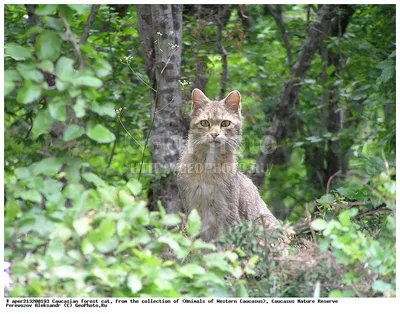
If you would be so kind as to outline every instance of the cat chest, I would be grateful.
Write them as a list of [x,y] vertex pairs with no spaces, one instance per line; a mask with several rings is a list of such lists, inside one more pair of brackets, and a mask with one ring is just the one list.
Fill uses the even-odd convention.
[[200,183],[196,183],[188,184],[187,188],[189,197],[188,196],[189,205],[191,208],[196,208],[198,211],[203,212],[209,210],[216,213],[222,210],[224,210],[227,205],[227,198],[226,191],[216,184],[206,183]]

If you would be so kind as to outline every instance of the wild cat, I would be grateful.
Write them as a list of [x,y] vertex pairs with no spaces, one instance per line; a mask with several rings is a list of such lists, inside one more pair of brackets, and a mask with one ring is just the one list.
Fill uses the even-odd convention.
[[241,97],[239,92],[235,90],[231,92],[223,99],[218,101],[209,100],[205,94],[199,89],[194,89],[192,93],[192,107],[190,129],[187,143],[180,160],[178,167],[178,186],[183,205],[187,213],[196,208],[201,217],[201,237],[206,241],[211,241],[217,239],[221,233],[231,225],[243,219],[248,220],[255,220],[263,217],[264,224],[268,227],[274,227],[279,226],[279,222],[269,210],[260,196],[257,188],[250,179],[238,170],[237,157],[237,150],[241,144],[242,134]]

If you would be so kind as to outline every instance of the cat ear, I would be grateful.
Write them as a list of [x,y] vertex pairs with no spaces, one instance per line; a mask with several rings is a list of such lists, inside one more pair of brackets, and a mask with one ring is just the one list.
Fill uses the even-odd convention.
[[196,111],[201,108],[206,104],[210,101],[209,100],[205,94],[199,89],[195,88],[192,92],[192,112]]
[[241,106],[241,97],[240,93],[236,90],[235,90],[231,92],[223,99],[225,106],[226,107],[236,113],[236,112],[240,112]]

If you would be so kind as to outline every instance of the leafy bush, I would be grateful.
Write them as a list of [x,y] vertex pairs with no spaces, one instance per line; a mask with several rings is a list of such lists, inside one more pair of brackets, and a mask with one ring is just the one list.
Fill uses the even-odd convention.
[[[187,236],[176,226],[181,223],[181,216],[174,214],[166,214],[161,205],[159,211],[149,212],[144,201],[135,199],[134,195],[141,193],[140,184],[134,180],[130,181],[127,188],[119,188],[108,185],[93,173],[86,173],[82,176],[95,186],[86,190],[81,183],[72,184],[58,193],[46,194],[46,186],[58,184],[56,180],[51,179],[41,180],[41,177],[20,179],[17,184],[30,185],[32,181],[42,181],[43,187],[29,194],[26,200],[8,201],[5,224],[5,241],[7,245],[4,257],[13,263],[12,272],[14,287],[10,294],[15,297],[38,296],[65,297],[88,296],[105,297],[183,297],[227,296],[235,293],[246,294],[241,277],[244,273],[238,263],[238,254],[229,251],[215,252],[215,246],[194,238],[200,232],[200,218],[194,210],[189,217],[186,226]],[[72,199],[71,207],[66,208],[59,205],[50,210],[52,198],[56,201],[62,199]],[[40,191],[49,200],[46,204],[46,210],[40,209]],[[203,254],[203,249],[208,249],[210,254]],[[25,207],[23,215],[20,211],[20,206]],[[251,273],[251,266],[245,268]],[[35,168],[32,166],[25,171]]]

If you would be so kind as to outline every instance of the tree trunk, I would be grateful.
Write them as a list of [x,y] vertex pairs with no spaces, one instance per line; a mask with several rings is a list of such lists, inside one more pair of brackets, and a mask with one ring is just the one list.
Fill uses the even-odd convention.
[[179,212],[181,208],[176,179],[174,172],[183,146],[182,136],[183,130],[181,121],[182,111],[182,103],[180,85],[181,48],[182,44],[182,5],[137,5],[138,26],[142,53],[145,59],[147,72],[150,80],[151,89],[151,114],[153,126],[150,141],[150,149],[152,154],[153,170],[158,178],[153,181],[153,200],[152,207],[156,208],[157,201],[161,201],[167,212]]
[[[330,20],[336,14],[336,5],[323,5],[318,12],[318,16],[316,21],[310,28],[309,33],[295,64],[292,69],[290,78],[286,81],[283,93],[281,97],[280,103],[273,117],[271,124],[266,133],[266,138],[271,138],[275,139],[278,145],[282,145],[288,134],[291,133],[291,123],[293,120],[292,112],[293,106],[297,101],[301,86],[299,83],[306,75],[310,69],[312,60],[316,51],[317,51],[325,37],[323,31],[323,23]],[[257,158],[255,170],[252,177],[254,182],[258,187],[263,184],[265,177],[265,171],[274,164],[277,155],[281,154],[282,150],[279,148],[273,152],[269,150],[262,150]]]
[[[329,77],[333,78],[337,75],[340,80],[339,73],[342,77],[345,73],[340,73],[341,61],[342,63],[340,54],[328,48],[326,44],[322,43],[320,51],[323,66],[321,76],[325,91],[321,98],[322,108],[320,112],[320,135],[327,131],[334,133],[338,133],[343,127],[343,122],[345,119],[346,113],[343,108],[339,108],[340,92],[340,85],[330,86],[326,85]],[[345,173],[348,167],[349,157],[347,150],[340,141],[333,141],[329,140],[327,150],[325,153],[325,141],[321,144],[315,144],[306,148],[306,159],[305,161],[309,179],[317,189],[324,191],[328,180],[335,173],[340,170]],[[346,29],[354,12],[353,7],[346,5],[338,6],[342,13],[331,20],[324,23],[324,32],[327,37],[341,37]],[[335,69],[329,76],[326,72],[327,68],[333,65]],[[327,167],[325,167],[325,158]]]

